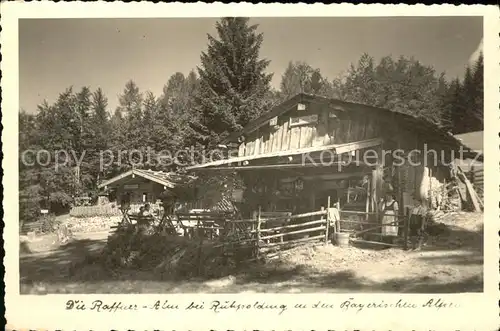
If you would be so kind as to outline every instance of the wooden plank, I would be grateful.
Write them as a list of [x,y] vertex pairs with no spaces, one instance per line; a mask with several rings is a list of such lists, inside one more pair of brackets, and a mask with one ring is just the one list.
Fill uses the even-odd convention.
[[314,216],[325,215],[326,215],[326,211],[315,211],[317,212],[312,212],[294,215],[288,216],[282,216],[274,218],[263,219],[263,220],[261,221],[266,222],[283,219],[285,218],[290,219],[296,219]]
[[257,227],[256,232],[257,230],[257,242],[256,255],[258,258],[259,250],[259,245],[262,238],[261,237],[260,229],[261,227],[261,207],[259,204],[259,207],[257,217]]
[[269,132],[269,137],[270,135],[269,142],[268,151],[270,152],[274,152],[273,147],[276,134],[275,130],[271,128],[268,128]]
[[260,247],[265,248],[279,246],[289,244],[299,243],[304,242],[311,241],[319,239],[323,239],[324,237],[323,235],[319,235],[317,236],[316,236],[305,238],[296,239],[282,242],[272,243],[265,244],[260,246]]
[[254,142],[252,141],[247,141],[246,143],[245,156],[249,156],[252,155],[252,147]]
[[150,216],[145,216],[133,215],[129,215],[129,219],[134,220],[154,220],[155,218],[156,217]]
[[289,139],[290,131],[288,126],[290,122],[286,121],[282,124],[282,129],[281,146],[280,150],[282,151],[290,149],[289,148]]
[[355,211],[345,210],[341,210],[340,213],[341,215],[345,213],[345,214],[349,214],[364,215],[376,215],[379,213],[373,212],[367,212]]
[[337,137],[337,133],[339,125],[340,124],[338,118],[329,118],[327,124],[326,131],[329,136],[329,140],[328,144],[339,143]]
[[325,140],[326,134],[327,134],[326,130],[324,130],[324,134],[320,136],[319,135],[319,131],[318,127],[314,126],[312,127],[311,128],[311,142],[310,146],[319,146],[327,144],[327,143]]
[[[320,226],[313,228],[300,230],[277,234],[260,237],[261,241],[262,240],[270,239],[280,237],[284,235],[290,235],[303,233],[319,231],[327,229],[326,228],[326,226]],[[323,235],[320,236],[323,237]]]
[[322,146],[302,148],[295,148],[295,149],[262,154],[257,156],[254,155],[241,157],[236,157],[207,163],[189,167],[187,167],[187,170],[197,169],[212,166],[228,164],[241,162],[247,160],[254,160],[273,157],[283,157],[307,153],[320,152],[326,150],[334,150],[337,154],[344,153],[360,147],[365,148],[372,146],[376,146],[381,144],[382,140],[381,138],[375,138],[373,139],[357,142],[353,142],[342,144],[334,144]]
[[280,147],[282,135],[282,127],[277,128],[279,129],[275,129],[275,133],[273,143],[273,151],[280,151],[281,149]]
[[232,223],[255,223],[258,221],[255,219],[244,219],[242,220],[230,220],[227,222]]
[[[262,170],[267,169],[281,169],[279,170],[288,169],[313,168],[322,167],[336,167],[341,162],[332,162],[334,163],[320,164],[306,164],[304,165],[300,163],[288,164],[265,165],[257,166],[231,166],[227,167],[209,168],[205,168],[206,171],[212,170],[217,171],[224,171],[247,170],[254,170],[258,169]],[[346,175],[343,177],[351,177]]]
[[401,228],[404,226],[400,226],[396,224],[400,222],[399,221],[395,221],[387,224],[383,224],[383,226],[381,223],[376,226],[370,228],[355,232],[356,235],[362,234],[367,232],[372,231],[376,229],[382,228],[384,226],[398,226],[396,227]]
[[287,229],[302,227],[310,225],[318,224],[322,224],[326,223],[325,219],[321,219],[323,220],[319,220],[307,222],[300,224],[291,224],[289,225],[276,227],[270,228],[261,229],[260,231],[263,232],[271,232],[280,230]]
[[360,132],[360,136],[356,139],[360,140],[364,140],[367,139],[367,132],[366,132],[368,120],[369,119],[365,118],[360,122],[361,127]]
[[329,137],[329,133],[328,129],[329,121],[328,112],[324,111],[320,114],[320,119],[317,125],[312,127],[312,146],[320,146],[330,144]]
[[300,134],[301,127],[292,127],[290,131],[291,131],[290,144],[290,148],[288,149],[297,149],[299,148]]
[[302,148],[307,147],[311,147],[312,145],[312,126],[308,125],[303,127],[300,133],[300,138],[299,147]]
[[253,155],[256,155],[261,154],[261,148],[260,150],[261,144],[262,135],[258,135],[255,141],[254,151]]
[[348,142],[349,141],[354,141],[358,140],[359,124],[359,120],[356,116],[351,122],[350,127],[350,134]]
[[292,130],[289,125],[291,124],[287,121],[283,124],[283,142],[281,146],[281,148],[284,152],[285,151],[290,149],[290,142],[292,134]]
[[463,177],[462,179],[464,182],[471,198],[474,208],[476,212],[480,212],[481,210],[481,208],[478,200],[477,199],[477,195],[472,185],[465,175],[462,170],[458,165],[457,168],[462,176]]
[[374,139],[360,141],[352,142],[344,144],[335,148],[335,152],[338,154],[342,154],[347,153],[358,150],[371,147],[378,146],[382,143],[382,139],[376,139],[378,138]]
[[176,215],[179,216],[198,216],[196,217],[203,216],[216,216],[218,217],[223,216],[227,216],[233,214],[230,212],[212,212],[207,211],[203,212],[177,212]]
[[[327,212],[326,219],[323,219],[323,215],[321,221],[326,221],[325,227],[326,225],[325,234],[325,245],[328,244],[329,234],[329,223],[330,223],[328,219],[328,214]],[[328,196],[327,203],[327,208],[330,208],[330,196]],[[325,208],[321,207],[322,210]]]
[[372,222],[361,221],[345,220],[341,220],[343,219],[339,220],[339,222],[346,223],[356,224],[365,225],[375,225],[378,223]]
[[349,119],[346,124],[346,129],[345,134],[346,132],[345,138],[345,142],[350,142],[354,139],[352,138],[353,120],[351,119]]
[[349,119],[341,119],[340,122],[339,129],[337,133],[337,143],[344,143],[348,142],[347,137],[347,132],[349,124]]
[[266,132],[264,136],[264,153],[270,153],[270,147],[269,149],[270,139],[270,133],[268,132]]
[[313,127],[315,130],[315,127],[313,126],[305,126],[303,132],[304,136],[303,138],[301,133],[301,137],[300,146],[302,148],[308,147],[312,147],[313,145]]
[[369,139],[377,136],[376,127],[377,124],[372,117],[367,120],[365,132],[365,139]]
[[381,242],[371,241],[359,239],[350,239],[349,238],[350,242],[357,243],[365,243],[379,245],[393,247],[400,247],[400,245],[394,244],[385,243]]
[[279,127],[277,131],[277,146],[276,151],[280,151],[282,147],[283,137],[283,124],[279,124]]
[[219,222],[224,222],[226,219],[222,217],[214,218],[216,217],[209,217],[211,218],[205,217],[179,217],[178,219],[181,221],[196,221],[201,220],[206,223],[212,222],[210,223]]
[[240,157],[245,155],[245,144],[244,142],[240,144],[238,150],[238,156]]
[[269,148],[270,148],[270,152],[275,152],[277,151],[278,141],[278,131],[275,129],[270,128],[271,132],[271,140]]

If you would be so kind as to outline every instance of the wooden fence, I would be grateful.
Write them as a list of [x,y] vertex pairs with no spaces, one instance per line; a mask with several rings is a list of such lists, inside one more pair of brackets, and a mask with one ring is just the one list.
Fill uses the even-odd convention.
[[483,167],[475,167],[473,166],[467,174],[468,179],[469,179],[476,189],[482,191],[484,186],[484,171]]
[[[405,215],[395,215],[396,220],[394,222],[387,224],[382,224],[378,219],[380,214],[376,212],[366,212],[342,210],[341,209],[337,232],[346,232],[350,234],[349,242],[354,243],[362,243],[379,245],[393,247],[398,247],[403,246],[406,250],[408,243],[408,217]],[[398,235],[399,243],[388,243],[375,240],[369,240],[362,238],[368,236],[380,238],[384,236],[381,229],[385,226],[396,226],[398,229]],[[362,219],[366,220],[355,220],[349,219],[348,215],[358,215]]]
[[[119,206],[115,204],[107,204],[105,205],[83,206],[77,206],[73,207],[70,211],[70,216],[78,218],[91,217],[100,216],[104,217],[109,216],[121,216],[122,214]],[[130,206],[129,213],[138,213],[141,206],[145,204],[134,204]],[[154,211],[161,210],[160,206],[157,204],[150,203],[151,209]]]
[[79,206],[73,207],[70,211],[70,216],[78,218],[90,217],[101,216],[120,216],[121,214],[120,209],[115,205],[98,205],[94,206]]
[[319,211],[295,215],[285,212],[277,212],[274,217],[271,213],[261,212],[260,208],[253,219],[235,220],[230,221],[230,227],[234,229],[238,229],[243,233],[247,232],[250,236],[235,241],[239,243],[247,242],[252,244],[254,248],[256,258],[264,254],[269,256],[273,255],[268,253],[275,253],[283,248],[288,248],[300,243],[321,241],[327,244],[329,236],[329,223],[327,215],[327,211],[323,209]]

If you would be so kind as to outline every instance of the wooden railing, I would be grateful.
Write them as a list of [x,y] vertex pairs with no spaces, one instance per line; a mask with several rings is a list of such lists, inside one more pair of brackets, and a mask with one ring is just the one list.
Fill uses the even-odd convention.
[[[395,226],[404,231],[400,234],[398,230],[398,237],[403,239],[403,246],[407,249],[408,235],[408,217],[405,215],[394,215],[396,220],[390,223],[382,224],[378,218],[382,214],[375,212],[366,212],[342,210],[340,212],[340,218],[337,230],[340,232],[350,232],[351,234],[350,242],[374,244],[378,245],[399,247],[402,244],[393,244],[370,240],[359,239],[360,235],[368,234],[374,236],[382,237],[381,229],[385,226]],[[368,219],[371,217],[374,221],[362,221],[346,220],[346,215],[357,215],[364,216],[363,219]],[[358,227],[343,227],[341,224],[358,225]],[[380,230],[380,232],[375,232],[376,230]]]
[[245,227],[251,236],[238,242],[253,242],[255,250],[256,257],[262,254],[266,254],[271,251],[283,247],[292,246],[298,243],[319,241],[328,242],[329,222],[327,218],[327,211],[323,209],[319,211],[293,215],[289,212],[263,212],[259,210],[252,219],[238,220],[231,221],[232,223]]

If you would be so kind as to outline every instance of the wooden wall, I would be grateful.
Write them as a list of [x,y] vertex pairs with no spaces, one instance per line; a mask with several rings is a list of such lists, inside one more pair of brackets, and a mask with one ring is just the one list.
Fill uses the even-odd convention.
[[[325,106],[314,104],[308,104],[306,110],[293,110],[278,117],[276,126],[272,126],[268,123],[248,135],[245,142],[240,145],[238,156],[245,156],[256,155],[289,150],[293,150],[316,146],[322,146],[332,144],[339,144],[379,137],[378,136],[381,130],[381,124],[376,117],[371,118],[366,116],[361,116],[353,114],[348,114],[333,110]],[[309,116],[316,115],[318,119],[316,123],[308,125],[290,125],[290,118],[300,116]],[[338,117],[330,117],[330,114]]]
[[[163,190],[163,186],[154,182],[148,181],[141,178],[136,178],[136,180],[129,181],[116,187],[116,194],[119,202],[123,194],[130,193],[131,199],[131,204],[139,204],[143,203],[143,193],[147,193],[147,198],[149,203],[154,203],[158,199],[160,195]],[[130,185],[128,184],[138,185],[138,188],[127,189],[125,185]]]

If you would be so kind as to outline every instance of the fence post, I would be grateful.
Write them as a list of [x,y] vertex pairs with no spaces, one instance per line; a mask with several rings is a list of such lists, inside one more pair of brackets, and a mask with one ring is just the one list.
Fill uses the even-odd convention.
[[201,276],[202,274],[202,258],[203,250],[202,245],[203,247],[203,242],[204,236],[202,232],[201,234],[200,227],[200,219],[198,219],[197,223],[197,227],[196,232],[199,237],[199,241],[198,258],[198,276]]
[[259,248],[260,243],[260,239],[261,235],[260,231],[261,227],[261,208],[260,204],[258,208],[257,219],[257,227],[256,232],[257,236],[256,251],[256,256],[258,259],[259,255],[260,247]]
[[[329,244],[328,243],[329,229],[329,224],[328,209],[326,209],[326,221],[325,238],[325,245]],[[325,219],[323,215],[321,215],[321,220]],[[321,207],[321,211],[323,211],[325,210],[324,207]]]
[[407,250],[408,248],[409,223],[409,208],[407,207],[404,214],[404,226],[403,230],[404,236],[404,250]]

